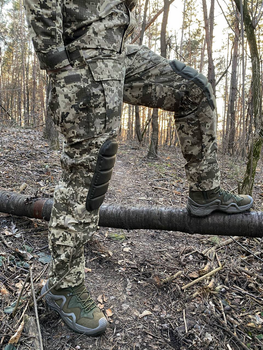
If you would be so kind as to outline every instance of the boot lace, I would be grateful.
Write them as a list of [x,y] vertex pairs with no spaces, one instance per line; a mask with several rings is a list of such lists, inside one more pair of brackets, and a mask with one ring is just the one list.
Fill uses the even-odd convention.
[[82,288],[78,290],[73,291],[72,294],[73,295],[77,296],[78,299],[81,303],[85,311],[89,312],[93,310],[93,309],[97,307],[96,303],[94,301],[91,297],[85,286],[82,286]]
[[218,192],[219,195],[222,196],[223,196],[223,201],[227,202],[229,199],[234,198],[237,202],[241,200],[241,197],[237,195],[231,193],[231,192],[224,190],[220,188]]

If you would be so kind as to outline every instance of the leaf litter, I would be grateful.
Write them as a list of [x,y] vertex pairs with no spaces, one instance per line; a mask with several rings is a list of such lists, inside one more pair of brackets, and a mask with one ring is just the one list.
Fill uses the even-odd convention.
[[[100,227],[86,249],[86,282],[94,298],[108,317],[109,327],[102,337],[92,338],[77,334],[68,329],[54,312],[47,309],[42,299],[37,302],[38,316],[34,313],[34,303],[28,282],[29,266],[32,270],[35,293],[39,298],[41,286],[47,278],[50,259],[47,236],[47,223],[41,220],[14,216],[0,213],[0,349],[37,349],[39,335],[36,324],[39,320],[44,350],[96,349],[100,350],[173,349],[219,349],[263,349],[263,301],[262,238],[255,238],[193,235],[177,232],[150,230],[126,230]],[[167,206],[184,207],[187,199],[187,185],[183,169],[184,163],[179,149],[175,147],[160,147],[158,160],[146,160],[147,148],[132,141],[126,142],[120,141],[118,157],[105,203],[135,206]],[[55,185],[60,175],[59,151],[51,151],[39,132],[27,129],[1,128],[0,166],[0,190],[8,190],[23,193],[29,196],[52,197]],[[223,186],[228,189],[235,189],[245,167],[245,161],[218,154],[222,172]],[[263,211],[262,186],[262,164],[258,168],[255,185],[255,210]],[[229,177],[233,168],[242,169],[239,173]],[[30,327],[23,326],[24,321],[30,319]]]

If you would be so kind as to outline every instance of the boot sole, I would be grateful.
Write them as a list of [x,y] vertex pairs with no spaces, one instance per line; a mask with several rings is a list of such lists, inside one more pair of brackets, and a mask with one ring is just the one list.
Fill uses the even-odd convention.
[[212,212],[216,211],[220,211],[229,214],[236,214],[241,213],[248,210],[252,207],[253,203],[253,198],[249,196],[248,196],[250,199],[250,203],[247,204],[242,206],[239,206],[235,203],[231,203],[228,205],[222,205],[220,200],[218,199],[206,204],[199,204],[194,201],[190,198],[188,196],[187,209],[188,211],[191,215],[201,217],[207,216],[211,214]]
[[[76,323],[76,317],[74,313],[65,313],[55,302],[55,300],[59,300],[63,299],[63,301],[62,305],[64,305],[66,298],[62,296],[57,296],[53,294],[49,291],[45,296],[44,298],[48,306],[59,314],[62,319],[67,325],[69,328],[76,332],[84,334],[91,336],[96,336],[101,334],[104,333],[108,323],[105,317],[102,317],[99,321],[99,326],[95,328],[88,328],[83,326]],[[48,287],[48,283],[47,283],[42,287],[41,294],[41,295],[45,293],[49,288]]]

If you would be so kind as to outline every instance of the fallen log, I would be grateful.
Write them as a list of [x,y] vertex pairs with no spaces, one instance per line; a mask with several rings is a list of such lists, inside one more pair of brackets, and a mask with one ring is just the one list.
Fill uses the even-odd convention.
[[[207,217],[199,218],[189,215],[186,209],[171,208],[165,207],[126,207],[119,205],[103,205],[100,209],[100,213],[99,226],[128,229],[149,229],[173,231],[178,231],[193,234],[235,236],[258,237],[263,237],[263,212],[255,212],[251,211],[240,214],[228,215],[221,213],[214,213]],[[31,198],[27,196],[7,191],[0,191],[0,212],[8,213],[19,216],[49,220],[53,203],[53,199],[39,198]]]

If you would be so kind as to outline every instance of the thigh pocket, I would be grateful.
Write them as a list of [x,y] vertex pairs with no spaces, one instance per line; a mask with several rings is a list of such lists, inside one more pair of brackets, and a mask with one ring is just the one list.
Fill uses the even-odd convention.
[[125,72],[125,67],[123,61],[114,59],[106,58],[108,59],[97,59],[88,63],[91,73],[95,82],[101,83],[103,91],[104,97],[105,117],[105,121],[104,130],[108,132],[119,128],[120,123],[122,106],[123,100],[123,88]]

